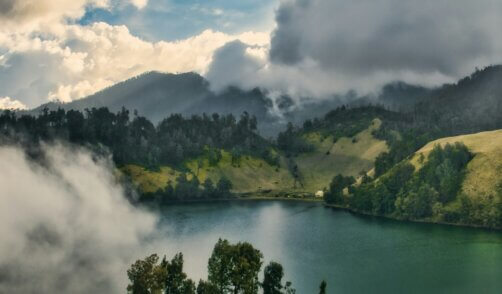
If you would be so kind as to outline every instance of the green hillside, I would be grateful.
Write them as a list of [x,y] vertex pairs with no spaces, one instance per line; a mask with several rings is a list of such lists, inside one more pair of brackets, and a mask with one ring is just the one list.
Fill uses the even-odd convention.
[[294,180],[283,162],[279,167],[271,165],[264,160],[260,158],[249,156],[242,156],[234,163],[232,163],[231,153],[225,151],[221,151],[222,157],[216,165],[210,167],[208,158],[201,158],[192,160],[185,163],[185,166],[189,169],[192,174],[197,176],[200,182],[204,182],[206,178],[210,178],[213,182],[217,182],[223,176],[229,179],[233,185],[233,191],[237,193],[242,193],[257,192],[271,190],[279,191],[288,190],[293,186]]
[[261,158],[250,156],[241,156],[237,162],[232,163],[232,155],[228,152],[221,149],[221,158],[216,165],[209,165],[209,159],[205,157],[201,157],[184,162],[183,169],[177,169],[167,166],[163,166],[157,171],[148,170],[143,167],[136,165],[126,165],[120,170],[130,177],[135,186],[143,193],[152,193],[165,188],[170,181],[174,187],[176,184],[176,178],[181,174],[185,173],[189,179],[196,175],[201,184],[209,177],[215,183],[224,176],[231,181],[233,186],[232,191],[236,193],[264,192],[271,191],[280,192],[289,190],[293,187],[294,179],[283,163],[280,167],[271,165]]
[[341,174],[347,176],[356,176],[362,171],[368,171],[373,168],[375,159],[380,153],[388,151],[386,142],[375,138],[371,133],[380,127],[382,122],[378,119],[374,119],[366,130],[358,133],[353,138],[343,137],[333,143],[333,136],[324,137],[318,132],[311,132],[304,135],[305,140],[315,147],[313,152],[303,153],[294,159],[298,166],[304,187],[306,191],[313,192],[327,188],[335,174]]
[[[127,165],[121,168],[122,172],[129,176],[134,184],[141,192],[152,193],[165,188],[169,181],[174,186],[179,175],[185,173],[189,179],[195,175],[202,184],[208,177],[214,184],[224,176],[232,182],[233,187],[232,191],[239,194],[248,193],[276,196],[281,195],[311,195],[328,187],[334,175],[339,174],[356,176],[362,171],[370,171],[373,167],[374,161],[377,156],[388,149],[386,143],[373,137],[372,132],[380,127],[381,123],[380,119],[374,119],[368,128],[358,133],[352,138],[343,137],[333,143],[333,136],[324,137],[318,132],[311,132],[304,135],[304,139],[315,147],[313,151],[288,159],[284,155],[279,156],[279,165],[275,166],[261,158],[249,155],[243,155],[234,161],[230,152],[220,149],[221,157],[216,164],[211,165],[208,156],[201,156],[184,162],[181,168],[162,166],[157,170],[153,171],[137,165]],[[297,165],[300,178],[296,184],[291,169],[291,165]]]
[[[502,130],[492,131],[460,136],[444,138],[431,142],[422,148],[415,154],[411,160],[412,164],[418,168],[422,165],[418,162],[421,153],[426,157],[437,144],[444,146],[448,143],[463,142],[474,155],[473,159],[467,165],[465,178],[461,187],[461,193],[467,196],[476,204],[482,204],[492,197],[498,202],[502,202],[502,145]],[[457,201],[449,205],[454,209],[456,205],[460,205]]]
[[355,211],[401,219],[430,222],[478,226],[492,228],[502,228],[502,154],[502,130],[498,130],[444,138],[432,141],[404,160],[394,166],[389,170],[372,181],[362,183],[357,183],[349,187],[349,193],[342,192],[346,186],[331,186],[327,194],[327,201],[337,206],[346,207]]

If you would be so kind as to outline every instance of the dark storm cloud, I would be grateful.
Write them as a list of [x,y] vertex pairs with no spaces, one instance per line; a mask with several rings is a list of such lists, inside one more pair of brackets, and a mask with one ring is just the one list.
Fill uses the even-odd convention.
[[449,76],[456,76],[464,74],[473,67],[501,61],[501,31],[502,1],[490,0],[425,0],[421,1],[399,0],[297,0],[282,2],[276,13],[277,27],[273,34],[271,43],[270,58],[272,62],[295,66],[306,59],[311,59],[324,68],[341,72],[363,75],[379,71],[389,71],[410,70],[420,73],[437,72]]
[[473,72],[475,69],[502,62],[502,1],[495,0],[323,0],[283,0],[276,11],[276,27],[271,36],[270,46],[263,56],[248,55],[250,48],[234,45],[226,46],[214,56],[208,76],[214,87],[220,89],[227,85],[235,85],[247,88],[262,87],[274,92],[287,93],[296,97],[302,96],[324,98],[354,90],[360,95],[377,94],[385,84],[398,81],[430,87],[453,82]]

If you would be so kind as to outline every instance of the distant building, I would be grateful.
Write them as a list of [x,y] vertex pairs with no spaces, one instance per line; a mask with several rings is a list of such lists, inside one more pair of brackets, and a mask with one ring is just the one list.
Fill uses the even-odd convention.
[[316,198],[320,198],[324,197],[324,191],[320,190],[316,192],[315,195]]

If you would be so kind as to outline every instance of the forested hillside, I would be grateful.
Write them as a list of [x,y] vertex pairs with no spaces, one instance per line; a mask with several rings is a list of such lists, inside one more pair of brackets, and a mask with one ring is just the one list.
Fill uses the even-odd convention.
[[[259,132],[260,119],[244,110],[238,117],[232,114],[191,115],[171,114],[155,123],[147,118],[123,108],[116,112],[105,107],[80,110],[43,109],[39,115],[21,114],[5,110],[0,116],[0,137],[3,142],[17,143],[25,146],[32,157],[37,158],[37,147],[40,142],[61,141],[87,147],[99,154],[110,154],[120,171],[121,179],[132,184],[144,200],[163,202],[194,199],[229,198],[233,193],[271,197],[310,197],[323,190],[327,202],[362,212],[399,218],[466,224],[496,227],[500,225],[498,208],[499,170],[487,163],[497,162],[499,139],[488,136],[461,137],[464,144],[458,144],[454,141],[433,149],[430,142],[442,138],[475,132],[502,129],[502,116],[499,111],[502,99],[502,90],[496,81],[502,74],[501,68],[497,66],[479,71],[455,84],[431,90],[398,84],[384,90],[389,99],[395,100],[399,93],[410,93],[406,101],[419,101],[414,107],[402,103],[399,111],[391,110],[387,107],[367,105],[360,106],[346,105],[336,108],[317,118],[306,120],[299,126],[289,122],[275,139],[265,139]],[[125,91],[131,87],[140,92],[142,84],[137,81],[113,87],[87,100],[105,101],[107,91]],[[255,102],[237,89],[229,89],[227,93],[232,93],[251,103]],[[282,96],[281,108],[287,109],[292,101]],[[236,101],[226,106],[235,110],[244,105]],[[192,81],[205,87],[203,80],[191,75]],[[477,145],[467,138],[484,138]],[[484,153],[480,146],[496,148]],[[256,90],[253,95],[263,97],[262,93]],[[180,98],[176,106],[187,102]],[[262,108],[263,100],[255,105]],[[148,79],[156,80],[154,73]],[[483,187],[475,183],[487,183]]]

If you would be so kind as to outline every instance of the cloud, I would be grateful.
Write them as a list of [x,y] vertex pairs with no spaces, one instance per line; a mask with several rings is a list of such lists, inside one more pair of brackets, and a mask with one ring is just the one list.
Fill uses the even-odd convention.
[[148,4],[148,0],[130,0],[132,4],[138,8],[138,9],[142,9],[143,8]]
[[283,1],[276,13],[277,27],[273,34],[270,51],[271,62],[294,66],[306,60],[311,60],[327,72],[332,72],[359,79],[372,76],[386,76],[398,79],[401,73],[408,72],[423,78],[431,74],[439,77],[455,79],[472,71],[475,66],[483,66],[502,61],[502,42],[499,37],[502,24],[502,2],[490,0],[472,1],[468,0],[420,1],[385,0],[365,0],[359,1],[341,0]]
[[10,97],[0,97],[0,109],[25,109],[27,108],[26,105],[25,105],[19,101],[11,99]]
[[26,158],[23,151],[17,148],[1,146],[0,154],[0,235],[0,293],[123,293],[127,284],[126,270],[134,259],[146,256],[144,239],[155,232],[157,218],[151,214],[133,207],[127,202],[111,171],[111,165],[105,160],[96,160],[85,150],[75,150],[60,146],[44,147],[45,160],[43,166]]
[[82,16],[85,12],[85,8],[89,6],[106,8],[108,5],[108,0],[74,0],[70,1],[64,0],[2,0],[0,3],[0,23],[4,29],[29,32],[35,30],[54,30],[56,26],[60,26],[63,19],[76,19]]
[[207,75],[216,90],[230,84],[250,88],[257,86],[298,96],[330,97],[334,93],[344,93],[353,89],[362,94],[375,93],[385,84],[396,80],[428,86],[435,86],[456,80],[472,72],[475,68],[502,62],[502,40],[499,36],[502,25],[502,2],[491,0],[472,1],[468,0],[418,1],[386,0],[291,0],[282,2],[276,12],[276,28],[273,32],[269,46],[259,48],[263,54],[250,54],[257,47],[229,45],[217,52]]
[[21,101],[29,107],[33,107],[50,100],[70,101],[91,94],[115,83],[150,70],[172,72],[180,72],[195,71],[203,74],[211,62],[214,50],[233,40],[237,39],[252,45],[268,43],[269,37],[267,33],[256,33],[250,32],[233,35],[207,30],[196,36],[182,40],[170,42],[163,41],[149,42],[132,35],[126,26],[116,26],[103,23],[94,23],[88,26],[72,25],[65,25],[58,31],[47,37],[22,33],[14,34],[0,30],[0,47],[5,48],[6,53],[2,55],[0,66],[0,95],[12,97]]

